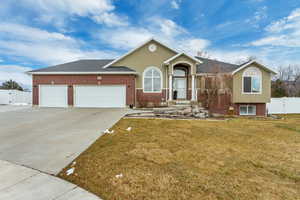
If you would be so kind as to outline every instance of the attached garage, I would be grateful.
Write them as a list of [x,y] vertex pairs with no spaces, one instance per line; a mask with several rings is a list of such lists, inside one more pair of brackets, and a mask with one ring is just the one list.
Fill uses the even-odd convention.
[[67,107],[68,105],[68,89],[67,85],[40,85],[39,88],[39,106],[44,107]]
[[33,105],[52,107],[67,107],[102,108],[123,108],[128,106],[135,105],[135,94],[136,87],[135,85],[136,77],[138,73],[126,66],[111,66],[105,67],[114,60],[81,60],[58,65],[36,70],[27,73],[32,74],[33,85],[32,90],[32,101]]
[[110,108],[114,107],[117,108],[121,108],[126,106],[126,86],[124,85],[75,85],[74,88],[74,106],[77,107],[87,107],[94,108],[98,107],[103,108]]

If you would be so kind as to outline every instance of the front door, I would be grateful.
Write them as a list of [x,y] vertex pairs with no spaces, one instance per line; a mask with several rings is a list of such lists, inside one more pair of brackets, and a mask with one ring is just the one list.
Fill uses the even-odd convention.
[[174,91],[177,91],[177,99],[186,99],[187,97],[187,79],[185,78],[179,78],[175,77],[174,79],[174,83],[173,87]]

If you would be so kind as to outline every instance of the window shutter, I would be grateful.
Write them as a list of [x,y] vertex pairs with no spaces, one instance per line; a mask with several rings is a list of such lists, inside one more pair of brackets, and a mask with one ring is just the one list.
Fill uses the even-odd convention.
[[250,93],[251,91],[251,77],[244,77],[244,89],[243,87],[244,91],[245,92]]

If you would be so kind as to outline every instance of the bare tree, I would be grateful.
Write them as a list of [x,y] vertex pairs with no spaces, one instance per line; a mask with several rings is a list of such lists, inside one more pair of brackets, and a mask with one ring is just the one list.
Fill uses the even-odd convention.
[[221,67],[219,63],[216,62],[211,65],[211,69],[210,73],[203,76],[205,83],[205,94],[206,98],[204,104],[207,107],[215,106],[219,107],[222,103],[221,101],[222,97],[226,96],[229,99],[231,99],[232,93],[232,75],[227,73],[222,73],[222,71]]
[[285,67],[283,66],[278,67],[278,73],[275,77],[275,80],[281,80],[283,83],[288,96],[299,96],[300,94],[300,65],[289,65]]

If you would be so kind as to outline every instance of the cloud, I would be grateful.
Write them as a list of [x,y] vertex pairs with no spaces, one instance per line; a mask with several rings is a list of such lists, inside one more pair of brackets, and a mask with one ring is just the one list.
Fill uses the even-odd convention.
[[51,0],[11,0],[9,3],[12,5],[17,4],[24,7],[26,9],[31,8],[29,9],[37,15],[36,20],[43,22],[54,24],[60,26],[64,26],[65,20],[69,20],[72,16],[83,17],[87,17],[91,19],[100,24],[104,24],[110,26],[120,26],[127,25],[127,17],[121,17],[115,13],[115,7],[112,0]]
[[16,65],[0,65],[0,82],[6,81],[11,79],[17,82],[26,87],[30,88],[30,86],[32,83],[32,81],[31,76],[30,76],[24,73],[33,69],[29,67],[27,67]]
[[95,37],[99,38],[114,48],[122,49],[123,50],[127,50],[131,48],[133,48],[137,46],[148,39],[154,36],[149,30],[142,28],[133,27],[129,28],[123,28],[115,29],[101,30],[100,33]]
[[174,9],[179,9],[180,8],[179,4],[176,0],[172,0],[171,3],[171,7]]
[[178,41],[174,43],[182,50],[192,55],[198,55],[196,54],[200,51],[202,51],[210,45],[210,41],[204,39],[194,38],[186,38],[184,39],[178,40]]
[[271,68],[275,69],[279,66],[287,66],[291,64],[296,64],[300,65],[300,60],[299,55],[300,51],[298,49],[287,47],[281,47],[281,48],[269,46],[267,47],[244,48],[236,49],[222,49],[218,48],[216,49],[206,49],[209,56],[209,58],[231,63],[238,64],[245,61],[250,57],[254,56],[257,61]]
[[34,61],[47,64],[54,64],[85,58],[110,58],[117,55],[117,53],[109,51],[91,50],[82,50],[81,47],[84,43],[69,36],[59,33],[55,32],[51,32],[36,28],[26,26],[18,24],[4,23],[0,23],[0,54],[8,56],[12,58],[17,57],[26,58]]
[[186,30],[182,27],[178,25],[172,20],[164,18],[158,17],[153,17],[148,20],[148,21],[150,29],[154,32],[157,32],[158,29],[159,31],[162,35],[169,37],[175,37],[179,35],[187,33],[187,30]]
[[267,6],[261,6],[263,7],[259,7],[258,9],[254,14],[254,18],[253,18],[256,23],[262,20],[267,18],[267,8],[268,10]]
[[251,42],[250,44],[254,46],[274,46],[295,47],[300,47],[300,8],[299,8],[292,11],[289,16],[285,17],[284,18],[277,21],[272,22],[270,25],[265,28],[266,34],[266,36],[258,40]]
[[224,62],[235,63],[236,63],[243,60],[243,61],[247,60],[248,57],[249,59],[249,56],[253,55],[252,52],[251,52],[247,50],[233,51],[235,50],[229,50],[211,49],[213,50],[208,50],[208,52],[209,58],[219,60]]
[[111,13],[104,13],[101,15],[97,15],[93,16],[93,19],[98,23],[106,24],[107,25],[111,27],[114,26],[127,26],[128,24],[127,19],[129,18],[125,17],[121,17],[116,15],[117,14]]
[[262,6],[258,8],[254,13],[253,17],[249,17],[251,18],[245,20],[245,22],[255,28],[259,28],[260,27],[260,23],[264,20],[267,19],[268,15],[267,14],[268,7],[266,6]]
[[24,41],[32,41],[30,42],[37,41],[49,41],[47,42],[55,41],[74,42],[74,39],[71,38],[60,33],[52,32],[50,32],[36,28],[31,27],[18,24],[8,23],[0,23],[0,34],[5,37],[13,39],[17,38]]
[[115,48],[124,50],[128,50],[138,46],[140,44],[150,38],[153,37],[163,42],[176,49],[180,49],[187,52],[195,55],[197,51],[199,51],[209,46],[211,42],[205,39],[193,37],[187,30],[177,24],[172,20],[159,17],[153,17],[148,19],[145,25],[146,28],[137,27],[133,26],[127,27],[121,27],[117,29],[107,29],[101,30],[97,33],[95,37],[99,39],[99,38],[105,43]]
[[273,22],[268,26],[267,25],[266,31],[273,33],[278,33],[283,31],[288,30],[300,29],[299,24],[300,26],[300,8],[299,8],[292,11],[289,16],[285,17],[284,18],[277,21]]

